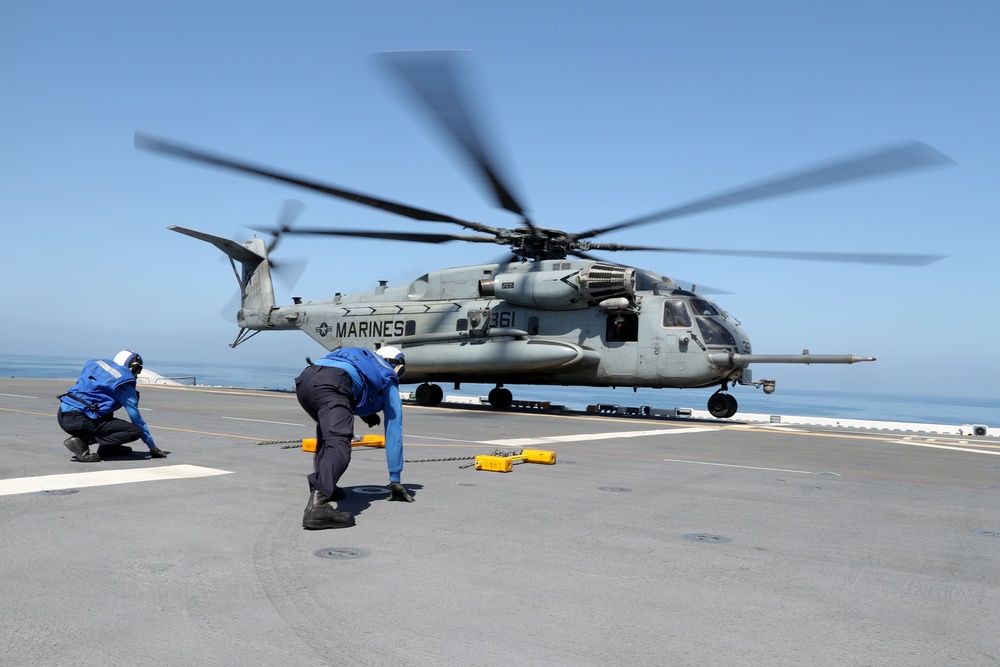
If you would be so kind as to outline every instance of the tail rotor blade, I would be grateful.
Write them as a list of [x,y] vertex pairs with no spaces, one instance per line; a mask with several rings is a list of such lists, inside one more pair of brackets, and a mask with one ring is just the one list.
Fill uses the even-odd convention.
[[308,258],[304,257],[297,257],[295,258],[285,259],[278,261],[270,260],[271,267],[274,274],[282,283],[288,291],[292,291],[300,280],[308,264]]

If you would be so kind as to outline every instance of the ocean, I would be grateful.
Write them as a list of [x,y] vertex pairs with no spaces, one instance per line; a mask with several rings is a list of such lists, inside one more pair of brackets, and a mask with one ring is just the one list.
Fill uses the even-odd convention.
[[[981,424],[993,428],[1000,427],[1000,401],[994,398],[893,394],[780,388],[770,397],[755,389],[737,387],[733,392],[739,402],[741,412],[752,413],[954,425]],[[648,406],[659,408],[687,407],[702,410],[713,389],[692,390],[611,388],[525,386],[509,385],[515,399],[537,401],[545,400],[576,410],[584,410],[590,404],[614,404],[631,407]],[[185,384],[291,391],[300,368],[165,361],[146,359],[149,370]],[[0,377],[65,379],[70,383],[75,380],[85,360],[80,358],[0,355]],[[486,396],[493,385],[463,384],[459,392],[450,384],[442,384],[445,394],[469,397]]]

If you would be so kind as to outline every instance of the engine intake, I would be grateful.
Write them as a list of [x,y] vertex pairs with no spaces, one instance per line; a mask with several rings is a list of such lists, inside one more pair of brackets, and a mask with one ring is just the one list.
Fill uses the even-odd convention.
[[596,263],[579,271],[579,284],[582,295],[591,303],[597,303],[611,298],[624,297],[631,302],[635,294],[636,282],[636,276],[635,269],[621,266],[603,263]]

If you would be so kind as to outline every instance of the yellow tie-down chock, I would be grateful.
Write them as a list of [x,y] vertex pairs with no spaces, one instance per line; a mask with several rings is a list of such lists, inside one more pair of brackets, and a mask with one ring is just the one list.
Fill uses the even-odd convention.
[[516,461],[552,465],[556,464],[556,455],[555,451],[524,449],[520,454],[503,456],[497,455],[481,455],[475,456],[475,469],[499,472],[511,472]]
[[[353,439],[351,443],[352,448],[357,447],[385,448],[385,437],[371,434],[367,434]],[[317,448],[317,438],[306,438],[302,440],[302,450],[308,452],[316,452]]]

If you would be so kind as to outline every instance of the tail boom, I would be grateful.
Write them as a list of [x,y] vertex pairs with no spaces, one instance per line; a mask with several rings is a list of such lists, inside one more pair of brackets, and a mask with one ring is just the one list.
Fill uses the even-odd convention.
[[[262,239],[255,237],[241,244],[229,239],[194,230],[171,225],[168,229],[214,245],[229,257],[241,291],[241,307],[237,315],[237,323],[241,328],[257,330],[274,327],[270,322],[270,314],[276,307],[268,257],[267,247]],[[236,270],[237,261],[241,266],[241,271]]]

